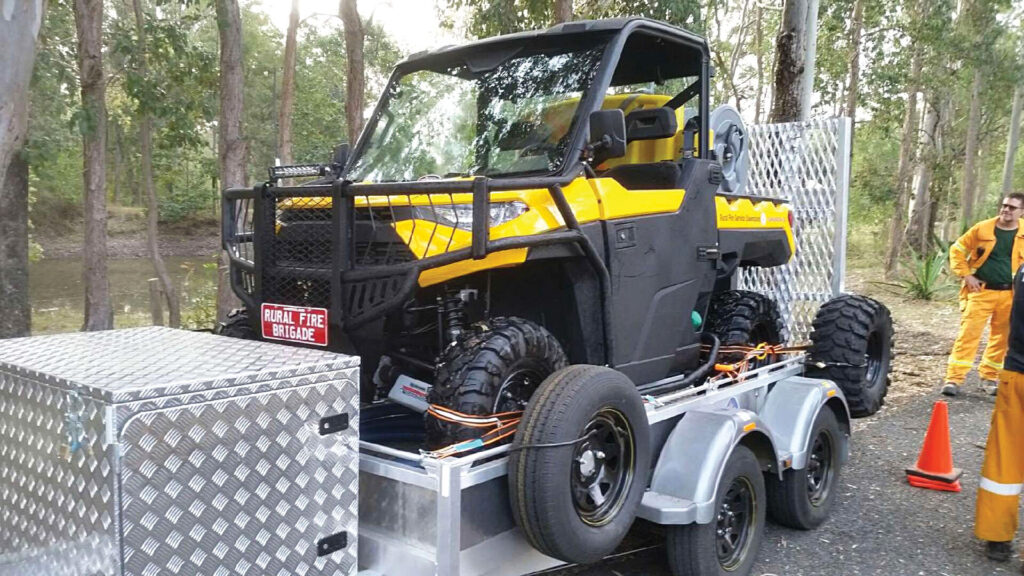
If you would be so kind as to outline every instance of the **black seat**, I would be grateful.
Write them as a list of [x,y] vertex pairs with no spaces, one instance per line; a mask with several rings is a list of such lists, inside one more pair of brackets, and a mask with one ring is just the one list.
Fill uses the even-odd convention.
[[623,164],[615,166],[604,172],[602,176],[614,179],[625,188],[631,190],[660,189],[674,189],[679,187],[679,181],[681,173],[681,169],[678,163],[670,161],[636,164]]

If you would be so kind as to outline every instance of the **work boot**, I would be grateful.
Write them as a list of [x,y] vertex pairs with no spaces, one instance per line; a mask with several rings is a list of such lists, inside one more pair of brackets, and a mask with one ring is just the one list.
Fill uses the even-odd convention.
[[945,382],[941,389],[941,393],[946,396],[954,397],[959,394],[959,387],[956,383],[950,382]]
[[991,396],[996,396],[998,391],[998,383],[996,380],[986,379],[981,379],[980,384],[983,391],[987,394]]
[[986,556],[991,560],[999,562],[1004,562],[1008,561],[1012,553],[1011,541],[1002,542],[988,541],[986,543]]

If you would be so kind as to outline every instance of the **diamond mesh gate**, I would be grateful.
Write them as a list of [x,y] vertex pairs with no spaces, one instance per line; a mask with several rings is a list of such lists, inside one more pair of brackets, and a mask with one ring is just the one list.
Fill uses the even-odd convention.
[[738,288],[771,294],[777,301],[790,332],[789,341],[794,344],[808,341],[814,317],[820,305],[842,292],[845,273],[845,261],[851,125],[849,118],[831,118],[789,123],[749,126],[751,153],[750,177],[745,194],[789,199],[794,215],[795,255],[787,265],[766,269],[750,268],[742,270],[738,282]]

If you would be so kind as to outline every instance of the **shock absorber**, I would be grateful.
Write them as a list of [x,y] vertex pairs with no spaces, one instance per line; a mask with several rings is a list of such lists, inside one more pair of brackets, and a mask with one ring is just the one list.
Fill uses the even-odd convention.
[[468,319],[465,308],[465,303],[458,292],[449,292],[444,298],[442,305],[442,311],[445,333],[449,343],[457,340],[462,334],[466,330]]
[[439,315],[443,325],[443,331],[448,343],[456,341],[468,329],[469,321],[466,305],[472,300],[476,300],[477,290],[467,288],[456,291],[447,291],[443,299],[439,296]]

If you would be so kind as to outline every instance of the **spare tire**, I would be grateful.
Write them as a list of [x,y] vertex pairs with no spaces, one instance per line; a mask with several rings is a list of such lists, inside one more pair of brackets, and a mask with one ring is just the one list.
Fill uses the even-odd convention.
[[857,417],[869,416],[877,412],[883,405],[890,381],[893,339],[893,330],[890,312],[882,303],[864,296],[844,294],[829,301],[820,308],[814,320],[806,376],[827,379],[836,383],[843,391],[852,416]]
[[651,457],[650,432],[642,400],[634,384],[623,374],[607,367],[584,365],[573,365],[556,372],[546,379],[529,403],[517,430],[509,462],[510,503],[517,523],[530,543],[542,553],[564,561],[584,564],[598,561],[617,548],[631,526],[647,484]]

